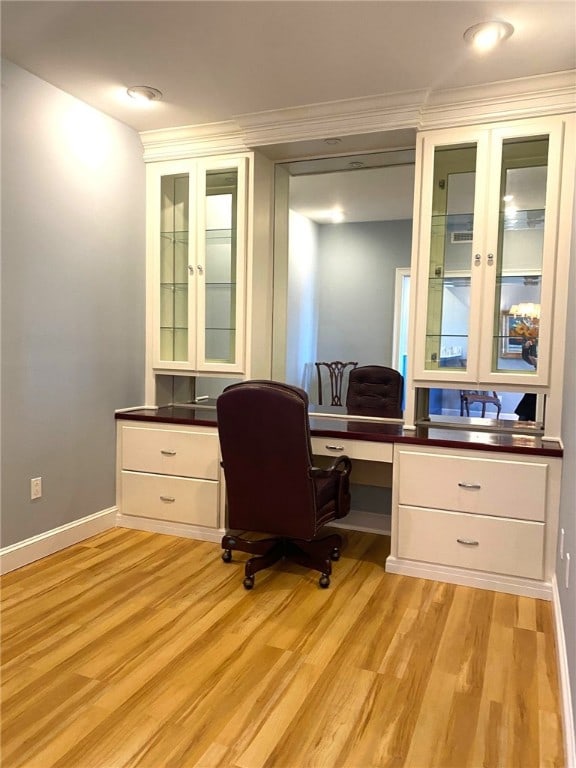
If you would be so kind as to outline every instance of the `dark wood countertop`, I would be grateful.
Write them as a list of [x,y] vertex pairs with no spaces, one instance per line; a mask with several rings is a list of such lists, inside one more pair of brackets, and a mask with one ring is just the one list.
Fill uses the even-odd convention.
[[[310,417],[310,426],[312,436],[429,446],[499,452],[556,457],[562,457],[564,451],[558,442],[544,441],[538,436],[507,431],[488,431],[484,429],[474,429],[472,423],[470,429],[452,428],[434,425],[417,427],[416,431],[405,430],[401,424],[350,418],[333,418],[312,413]],[[155,408],[141,408],[115,412],[115,419],[120,420],[217,427],[216,409],[212,404],[201,405],[174,405]],[[314,405],[314,412],[319,409]]]

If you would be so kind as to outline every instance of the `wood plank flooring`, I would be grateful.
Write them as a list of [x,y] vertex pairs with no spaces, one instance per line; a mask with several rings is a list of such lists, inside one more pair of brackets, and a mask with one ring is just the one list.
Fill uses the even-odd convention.
[[223,564],[216,544],[117,528],[2,577],[2,768],[400,768],[468,767],[535,768],[564,765],[551,605],[547,602],[388,574],[383,570],[389,539],[353,532],[327,591],[317,587],[317,574],[284,562],[257,576],[254,591],[243,590],[240,553],[231,564]]

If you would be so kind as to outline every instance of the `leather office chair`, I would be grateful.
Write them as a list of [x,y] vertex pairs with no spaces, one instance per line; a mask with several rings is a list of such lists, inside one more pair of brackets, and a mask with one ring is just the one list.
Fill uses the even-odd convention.
[[350,414],[371,415],[392,418],[402,418],[403,377],[397,370],[384,366],[372,365],[358,367],[350,372],[346,401],[346,406]]
[[468,390],[460,390],[460,416],[464,415],[465,410],[466,416],[470,417],[470,412],[469,408],[470,404],[477,403],[481,403],[481,418],[485,417],[487,403],[495,406],[497,410],[497,419],[499,418],[501,410],[501,402],[496,391],[492,391],[491,395],[488,391]]
[[321,572],[319,584],[324,588],[329,586],[332,560],[338,561],[344,538],[333,529],[324,528],[325,524],[348,513],[350,508],[349,478],[351,463],[348,457],[340,456],[327,470],[313,467],[308,412],[308,396],[303,390],[289,385],[268,381],[248,381],[228,386],[217,400],[218,429],[227,491],[229,533],[222,538],[223,560],[230,563],[233,549],[255,555],[246,561],[243,585],[247,590],[253,587],[255,573],[285,558]]
[[322,369],[326,368],[329,376],[331,395],[331,400],[330,405],[335,406],[343,406],[342,395],[344,376],[347,369],[356,367],[358,363],[354,362],[330,361],[332,362],[315,362],[317,372],[318,390],[318,404],[323,405]]

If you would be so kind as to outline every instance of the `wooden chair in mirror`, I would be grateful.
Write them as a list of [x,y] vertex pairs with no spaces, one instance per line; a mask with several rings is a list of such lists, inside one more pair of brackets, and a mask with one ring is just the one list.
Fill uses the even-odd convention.
[[324,405],[322,373],[329,378],[330,392],[330,402],[326,405],[339,406],[343,406],[342,395],[345,375],[348,369],[355,369],[359,363],[355,362],[330,361],[330,362],[319,361],[314,363],[317,371],[318,391],[318,405]]

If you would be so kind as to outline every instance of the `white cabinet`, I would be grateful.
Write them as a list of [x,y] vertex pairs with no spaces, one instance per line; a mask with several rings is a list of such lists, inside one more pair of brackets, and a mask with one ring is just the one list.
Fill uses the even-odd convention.
[[551,597],[550,580],[554,570],[558,504],[558,490],[562,459],[545,456],[532,456],[470,450],[456,452],[447,448],[423,447],[396,444],[394,461],[393,536],[387,570],[394,572],[536,596]]
[[154,370],[223,373],[243,373],[245,368],[245,342],[248,157],[218,157],[148,164],[147,171],[148,232],[147,237],[152,363]]
[[413,379],[416,385],[433,387],[442,384],[474,385],[490,390],[503,385],[536,389],[550,387],[553,374],[553,344],[565,333],[565,308],[555,297],[555,287],[567,279],[566,258],[557,251],[563,174],[571,174],[571,163],[564,164],[566,150],[573,138],[573,116],[557,116],[485,126],[424,132],[419,136],[417,155],[419,184],[415,209],[418,214],[414,253],[416,283],[413,307],[414,322],[412,331]]
[[217,428],[117,421],[117,423],[118,501],[121,524],[148,530],[162,530],[217,541],[220,535],[220,517],[222,489]]

